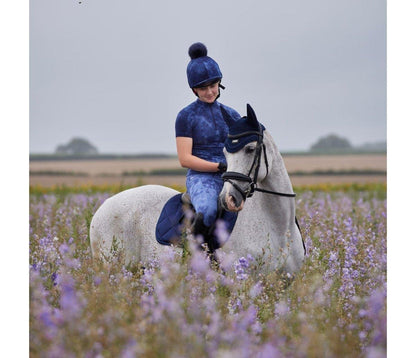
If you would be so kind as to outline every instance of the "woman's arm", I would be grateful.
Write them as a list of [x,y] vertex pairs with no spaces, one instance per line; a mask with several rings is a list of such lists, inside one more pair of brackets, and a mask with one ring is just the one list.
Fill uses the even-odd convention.
[[176,137],[177,152],[179,161],[182,167],[191,169],[196,171],[207,172],[217,172],[219,163],[213,163],[192,155],[192,148],[193,142],[192,138],[188,137]]

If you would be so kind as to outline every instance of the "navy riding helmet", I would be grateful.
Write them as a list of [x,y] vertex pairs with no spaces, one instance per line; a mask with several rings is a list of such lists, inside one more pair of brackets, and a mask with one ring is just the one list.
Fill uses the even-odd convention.
[[195,88],[202,87],[221,80],[222,76],[219,66],[216,61],[215,61],[207,55],[208,51],[205,45],[199,42],[192,44],[189,48],[188,53],[191,59],[187,67],[187,73],[188,83],[191,88]]

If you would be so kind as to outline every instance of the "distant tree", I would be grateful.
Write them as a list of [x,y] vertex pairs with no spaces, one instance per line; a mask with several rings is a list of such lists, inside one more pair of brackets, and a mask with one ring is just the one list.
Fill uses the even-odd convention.
[[376,142],[368,142],[361,145],[357,147],[359,150],[371,152],[371,151],[376,152],[386,152],[387,150],[387,142],[385,141],[380,141]]
[[351,149],[353,147],[352,146],[349,141],[345,138],[340,137],[337,135],[333,134],[329,134],[329,135],[319,138],[319,139],[316,143],[311,146],[310,150],[313,151],[327,151]]
[[60,145],[56,148],[55,152],[56,154],[73,155],[91,155],[98,154],[98,151],[96,147],[91,144],[86,140],[81,138],[73,138],[68,144],[64,145]]

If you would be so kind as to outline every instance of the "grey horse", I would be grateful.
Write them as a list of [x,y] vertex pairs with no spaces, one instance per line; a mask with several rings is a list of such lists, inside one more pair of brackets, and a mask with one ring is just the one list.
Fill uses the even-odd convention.
[[[227,172],[223,174],[224,185],[218,199],[225,210],[239,212],[233,231],[224,245],[216,251],[231,253],[236,257],[249,256],[260,259],[269,270],[277,269],[293,275],[301,268],[304,258],[305,250],[300,231],[295,218],[295,201],[292,186],[282,158],[270,134],[257,120],[252,108],[247,104],[247,117],[240,118],[240,128],[255,128],[246,132],[235,134],[231,125],[228,141],[232,143],[241,140],[250,141],[237,151],[229,152],[224,148],[228,167]],[[145,185],[120,192],[106,200],[99,208],[91,220],[90,235],[93,257],[109,254],[115,239],[123,250],[126,262],[145,262],[151,259],[157,259],[171,247],[158,244],[155,237],[155,228],[165,202],[179,192],[167,187],[156,185]]]

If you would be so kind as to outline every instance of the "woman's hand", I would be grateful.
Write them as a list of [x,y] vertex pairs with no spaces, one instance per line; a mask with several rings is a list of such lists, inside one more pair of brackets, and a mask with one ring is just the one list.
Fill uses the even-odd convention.
[[226,172],[227,170],[227,164],[225,162],[222,162],[218,163],[218,171],[222,173]]
[[179,161],[182,167],[191,169],[196,171],[207,172],[215,172],[219,171],[219,163],[210,162],[200,158],[192,155],[192,151],[193,139],[189,137],[176,137],[177,152]]

